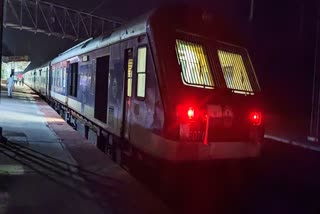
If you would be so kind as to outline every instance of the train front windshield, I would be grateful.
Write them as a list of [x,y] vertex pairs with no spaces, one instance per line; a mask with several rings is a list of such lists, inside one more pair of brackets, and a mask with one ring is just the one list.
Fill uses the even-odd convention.
[[[180,139],[184,140],[201,141],[203,138],[205,129],[201,125],[195,126],[195,124],[202,124],[202,119],[206,114],[208,119],[208,131],[207,138],[209,142],[249,141],[253,140],[250,134],[253,126],[260,126],[261,122],[261,114],[260,110],[255,108],[254,95],[261,90],[247,52],[244,48],[220,42],[200,42],[192,38],[190,39],[175,39],[175,46],[176,55],[179,66],[181,78],[180,85],[183,89],[179,97],[176,102],[180,133]],[[251,122],[250,117],[254,118]]]
[[[210,89],[226,87],[236,93],[251,94],[260,91],[260,88],[247,53],[245,49],[223,43],[217,43],[217,47],[210,49],[201,43],[191,42],[185,40],[177,39],[176,42],[176,50],[178,62],[181,68],[181,77],[184,84],[190,86]],[[221,68],[222,69],[217,69],[217,65]]]

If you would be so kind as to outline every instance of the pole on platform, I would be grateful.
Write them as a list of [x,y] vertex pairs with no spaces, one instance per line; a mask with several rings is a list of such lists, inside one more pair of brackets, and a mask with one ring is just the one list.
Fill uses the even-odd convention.
[[250,8],[249,21],[251,22],[253,20],[254,16],[254,0],[251,0],[250,3]]
[[4,7],[4,3],[3,1],[5,0],[0,0],[0,60],[1,58],[0,67],[0,100],[1,98],[1,89],[2,73],[2,52],[3,42],[2,38],[3,30],[3,21]]
[[319,47],[320,27],[320,22],[319,24],[320,14],[319,6],[320,5],[316,4],[317,8],[316,13],[316,18],[315,22],[316,26],[315,39],[314,60],[313,72],[313,85],[311,113],[310,124],[309,136],[308,139],[315,142],[319,142],[319,133],[320,129],[319,124],[320,120],[319,116],[320,110],[320,89],[319,84],[320,86],[319,79],[319,58],[318,60],[320,45]]
[[3,136],[3,129],[4,128],[0,127],[0,143],[7,143],[7,138]]

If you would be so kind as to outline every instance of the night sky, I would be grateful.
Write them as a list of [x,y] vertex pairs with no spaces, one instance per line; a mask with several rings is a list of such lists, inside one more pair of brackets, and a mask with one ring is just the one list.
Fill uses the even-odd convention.
[[[312,81],[314,58],[315,28],[316,1],[310,0],[305,2],[301,0],[255,0],[254,18],[252,22],[248,22],[250,0],[145,0],[141,1],[123,0],[92,0],[88,1],[80,0],[49,0],[52,2],[108,18],[115,17],[122,20],[129,20],[156,7],[168,4],[186,4],[204,8],[209,11],[220,15],[229,20],[240,29],[239,34],[244,40],[250,54],[265,97],[266,108],[272,110],[305,116],[309,116],[311,107]],[[29,33],[24,31],[4,29],[4,42],[7,47],[6,53],[12,53],[16,55],[29,55],[34,65],[44,63],[76,43],[67,39],[61,39],[44,35]]]

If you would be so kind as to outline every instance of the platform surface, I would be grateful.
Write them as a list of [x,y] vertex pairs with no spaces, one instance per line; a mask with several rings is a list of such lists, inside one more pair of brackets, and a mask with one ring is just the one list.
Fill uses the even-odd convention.
[[0,144],[0,213],[121,213],[170,213],[167,207],[152,193],[143,185],[127,172],[116,164],[106,155],[97,149],[95,145],[91,144],[70,126],[49,106],[26,86],[16,86],[13,93],[13,98],[9,98],[3,87],[0,100],[0,125],[3,129],[3,134],[10,142],[6,144]]

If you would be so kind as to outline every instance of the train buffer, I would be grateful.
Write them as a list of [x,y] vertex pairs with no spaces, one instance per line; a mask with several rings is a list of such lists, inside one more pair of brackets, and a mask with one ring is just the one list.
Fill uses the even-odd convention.
[[2,132],[1,140],[8,139],[7,143],[0,143],[0,213],[101,213],[170,213],[169,209],[153,194],[149,190],[126,171],[111,160],[108,156],[97,149],[95,145],[91,144],[70,127],[56,112],[26,86],[18,86],[14,89],[13,98],[8,98],[4,86],[2,90],[0,104],[0,125]]

